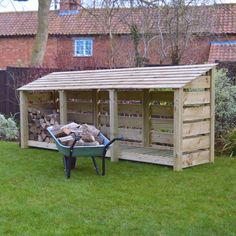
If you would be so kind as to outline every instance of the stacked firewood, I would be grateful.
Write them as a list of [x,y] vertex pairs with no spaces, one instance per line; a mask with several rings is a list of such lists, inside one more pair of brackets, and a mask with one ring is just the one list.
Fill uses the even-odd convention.
[[74,122],[68,124],[63,126],[61,125],[54,125],[51,131],[52,131],[53,135],[57,138],[60,143],[66,146],[70,146],[77,140],[75,144],[75,146],[95,146],[103,144],[103,140],[100,136],[99,138],[100,131],[95,126],[86,124],[78,124]]
[[47,131],[47,127],[54,125],[59,125],[59,115],[56,113],[51,114],[47,114],[36,109],[29,109],[28,113],[29,127],[29,139],[41,142],[53,143],[53,139],[52,139]]

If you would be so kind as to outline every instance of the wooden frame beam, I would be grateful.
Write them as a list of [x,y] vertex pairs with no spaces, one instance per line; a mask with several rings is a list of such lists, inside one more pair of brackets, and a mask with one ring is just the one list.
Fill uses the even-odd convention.
[[59,92],[59,100],[60,116],[60,124],[65,125],[67,124],[67,96],[66,91],[62,90],[60,91]]
[[183,88],[179,89],[174,90],[174,134],[173,132],[174,138],[174,169],[175,171],[179,171],[182,170],[182,152],[183,136],[182,132],[183,124]]
[[209,161],[213,163],[214,161],[215,151],[214,147],[215,143],[215,77],[214,79],[215,72],[215,68],[212,68],[209,73],[211,78],[210,79],[210,85],[211,83],[210,90],[210,157]]
[[150,126],[150,100],[149,91],[148,89],[144,89],[143,92],[143,122],[142,143],[144,147],[150,146],[151,133]]
[[94,126],[98,127],[96,128],[101,128],[99,127],[100,123],[100,114],[99,109],[100,111],[99,106],[100,106],[99,91],[97,90],[92,90],[92,99],[93,115],[92,119]]
[[[110,113],[110,138],[111,140],[114,138],[118,137],[118,100],[117,91],[115,90],[109,90],[109,95]],[[118,142],[114,142],[111,148],[111,161],[118,161],[120,156],[119,144]]]
[[20,92],[20,124],[21,142],[21,148],[27,148],[28,146],[29,133],[28,120],[28,101],[27,92],[21,91]]

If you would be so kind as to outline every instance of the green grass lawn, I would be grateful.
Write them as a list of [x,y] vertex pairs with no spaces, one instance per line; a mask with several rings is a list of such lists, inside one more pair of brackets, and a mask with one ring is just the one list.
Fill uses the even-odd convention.
[[35,149],[29,149],[21,150],[17,143],[0,142],[0,179],[1,183],[0,190],[0,235],[104,235],[175,235],[195,235],[199,236],[206,235],[217,235],[221,236],[236,235],[236,159],[231,158],[217,157],[215,164],[209,164],[187,169],[181,172],[174,172],[169,168],[161,166],[124,161],[116,163],[107,162],[107,175],[103,177],[97,176],[93,168],[91,160],[84,158],[78,159],[76,169],[72,173],[70,181],[64,178],[62,159],[58,152]]

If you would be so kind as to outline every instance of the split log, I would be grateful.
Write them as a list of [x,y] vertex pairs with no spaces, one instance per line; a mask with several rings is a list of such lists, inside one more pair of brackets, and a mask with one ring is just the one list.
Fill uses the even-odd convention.
[[41,135],[39,133],[38,138],[39,143],[40,142],[43,142],[43,139]]
[[30,128],[29,129],[29,130],[32,134],[37,133],[37,128],[35,124],[32,124]]
[[64,135],[63,129],[62,131],[61,128],[63,126],[57,125],[59,126],[53,126],[52,130],[51,131],[55,137],[60,138],[58,137],[63,137]]
[[98,146],[100,144],[96,141],[92,142],[86,142],[85,141],[84,146]]
[[81,138],[80,140],[76,142],[75,146],[84,146],[85,144],[85,143]]
[[44,131],[41,132],[41,136],[44,142],[45,138],[46,140],[47,135]]
[[98,145],[102,145],[104,142],[104,141],[101,137],[97,136],[95,136],[95,141],[96,141],[100,144]]
[[87,132],[93,135],[94,136],[98,136],[100,132],[100,130],[99,130],[94,126],[86,124],[83,124],[82,127],[83,132]]
[[46,137],[45,142],[50,143],[50,137]]
[[58,139],[63,145],[67,146],[71,146],[72,145],[74,141],[74,137],[70,135],[68,136],[67,136],[59,138]]
[[71,129],[69,128],[64,128],[61,130],[64,134],[69,135],[71,134]]
[[74,122],[72,122],[68,124],[61,127],[61,129],[67,128],[71,129],[76,128],[78,128],[80,125]]
[[30,141],[31,140],[35,140],[35,137],[33,133],[32,132],[29,136]]
[[95,138],[92,134],[88,133],[82,133],[81,138],[83,141],[88,142],[95,142]]

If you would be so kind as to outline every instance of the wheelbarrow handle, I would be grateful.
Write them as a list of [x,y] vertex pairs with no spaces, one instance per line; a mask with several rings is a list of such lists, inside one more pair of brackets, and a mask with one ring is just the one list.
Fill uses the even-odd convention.
[[115,142],[116,141],[124,141],[124,137],[116,137],[118,138],[113,138],[110,142],[105,145],[105,149],[107,150],[111,144]]
[[105,159],[106,153],[110,145],[116,141],[122,141],[126,140],[122,137],[116,137],[118,138],[114,138],[104,146],[103,154],[102,163],[102,174],[104,177],[105,173]]
[[74,137],[75,139],[73,143],[70,148],[70,157],[72,157],[73,150],[76,143],[78,141],[81,139],[81,136],[78,135],[77,137],[74,133]]

